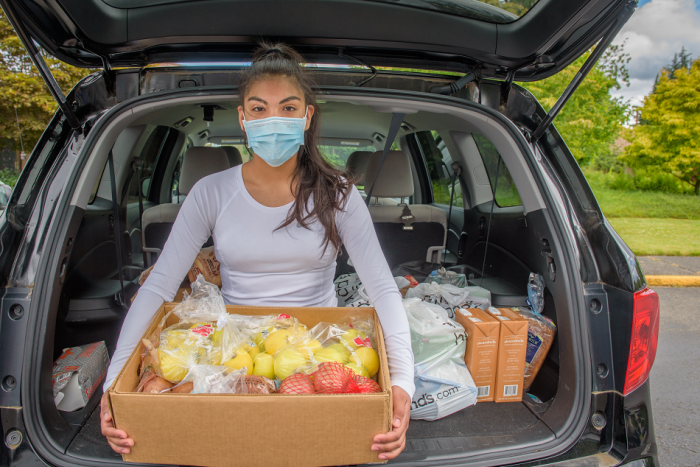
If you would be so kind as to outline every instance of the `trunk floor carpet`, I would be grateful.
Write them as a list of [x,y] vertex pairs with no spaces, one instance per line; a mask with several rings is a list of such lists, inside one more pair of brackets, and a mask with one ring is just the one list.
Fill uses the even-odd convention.
[[102,435],[100,425],[100,410],[99,405],[90,416],[85,424],[73,440],[69,446],[66,454],[81,458],[96,459],[122,460],[121,455],[113,451],[109,445],[105,437]]
[[539,421],[524,404],[514,402],[504,403],[482,402],[436,421],[411,420],[409,426],[407,434],[407,439],[419,439],[480,436],[498,436],[518,433],[531,428]]
[[[539,421],[522,403],[499,403],[488,402],[477,404],[456,413],[435,421],[411,420],[406,438],[415,440],[422,439],[512,435],[530,429]],[[121,456],[111,449],[101,432],[99,415],[100,411],[98,406],[93,412],[86,423],[75,437],[67,450],[67,454],[84,459],[103,459],[121,460]]]

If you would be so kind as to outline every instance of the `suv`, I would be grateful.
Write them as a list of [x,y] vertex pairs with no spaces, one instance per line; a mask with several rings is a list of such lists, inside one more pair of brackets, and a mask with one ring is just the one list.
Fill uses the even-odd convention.
[[[391,133],[398,133],[394,144],[410,167],[387,164],[386,185],[370,205],[370,212],[405,202],[416,215],[411,231],[400,217],[373,215],[382,246],[393,267],[412,261],[440,262],[467,275],[471,283],[490,289],[494,306],[525,306],[529,273],[541,273],[546,283],[544,314],[558,325],[557,337],[532,387],[521,403],[481,403],[434,422],[411,421],[406,449],[393,465],[658,465],[648,378],[655,357],[659,321],[658,296],[648,288],[637,260],[604,217],[578,165],[551,121],[633,12],[637,3],[629,0],[536,0],[521,18],[498,7],[472,0],[0,0],[3,8],[60,106],[32,153],[0,221],[0,280],[3,284],[0,321],[0,417],[2,425],[1,465],[91,466],[124,464],[99,433],[99,387],[84,409],[73,412],[58,411],[52,393],[52,364],[65,348],[104,340],[110,352],[114,350],[128,300],[136,292],[139,273],[155,260],[187,189],[181,179],[189,163],[216,147],[227,148],[231,165],[248,159],[237,119],[237,81],[261,35],[282,40],[303,53],[318,85],[318,103],[323,114],[322,145],[328,160],[363,174],[362,151],[383,150]],[[515,81],[539,80],[555,74],[596,44],[597,48],[549,114]],[[37,47],[70,64],[101,69],[83,80],[65,97]],[[398,67],[463,75],[396,71]],[[347,262],[338,266],[338,274],[353,268]],[[395,115],[401,126],[388,130]]]

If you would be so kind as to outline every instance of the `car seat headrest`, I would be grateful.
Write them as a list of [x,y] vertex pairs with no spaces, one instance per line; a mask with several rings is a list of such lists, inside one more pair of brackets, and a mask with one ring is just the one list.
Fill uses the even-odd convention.
[[230,168],[229,160],[225,151],[219,147],[191,147],[186,150],[183,159],[183,163],[180,171],[179,188],[179,193],[187,195],[197,181],[207,176]]
[[222,149],[226,152],[229,162],[230,167],[234,167],[243,163],[241,154],[239,150],[235,147],[231,146],[221,146],[221,150]]
[[367,166],[373,151],[354,151],[348,158],[346,164],[346,172],[353,180],[356,185],[364,185],[366,176]]
[[409,197],[414,194],[414,187],[412,173],[409,159],[405,152],[401,151],[389,151],[386,160],[377,179],[377,173],[382,155],[382,151],[376,151],[371,156],[367,168],[364,185],[366,194],[376,179],[372,193],[373,197],[397,198]]

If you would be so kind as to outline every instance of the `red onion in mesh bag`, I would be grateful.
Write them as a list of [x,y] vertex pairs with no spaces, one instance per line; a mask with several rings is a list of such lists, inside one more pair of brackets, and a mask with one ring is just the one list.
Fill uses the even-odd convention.
[[336,362],[322,362],[319,366],[317,371],[313,374],[314,386],[317,393],[330,394],[357,393],[356,385],[352,377],[354,373],[344,365]]
[[314,384],[311,377],[302,373],[296,373],[284,379],[278,391],[281,394],[315,394]]
[[383,391],[379,385],[379,384],[369,378],[359,375],[355,375],[353,379],[358,388],[358,393],[375,393]]

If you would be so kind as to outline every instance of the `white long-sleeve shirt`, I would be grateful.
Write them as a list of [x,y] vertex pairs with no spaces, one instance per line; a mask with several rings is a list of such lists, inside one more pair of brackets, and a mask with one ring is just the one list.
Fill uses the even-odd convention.
[[[323,252],[324,229],[320,222],[314,221],[307,230],[294,223],[283,229],[275,230],[285,219],[292,204],[278,207],[268,207],[259,203],[248,193],[243,181],[241,165],[203,178],[191,190],[184,202],[161,254],[126,316],[104,385],[105,391],[109,388],[164,301],[172,301],[183,278],[189,270],[202,246],[209,237],[213,238],[216,258],[220,263],[223,297],[227,304],[259,306],[312,307],[336,307],[337,303],[333,282],[336,265],[336,251],[331,245]],[[383,329],[392,384],[401,387],[412,397],[415,389],[413,378],[413,356],[408,322],[400,294],[379,244],[370,215],[359,192],[353,187],[344,209],[336,214],[336,224],[341,238],[363,285],[378,314]]]

